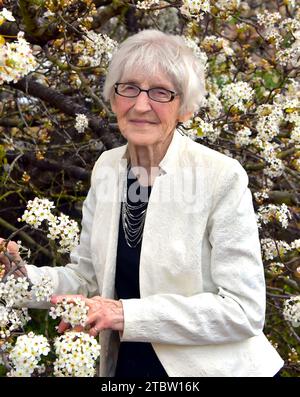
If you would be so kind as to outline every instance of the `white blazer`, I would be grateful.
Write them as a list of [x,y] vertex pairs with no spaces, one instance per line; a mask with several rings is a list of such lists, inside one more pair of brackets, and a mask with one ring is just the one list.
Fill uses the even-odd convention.
[[[123,300],[125,325],[122,341],[151,342],[158,357],[169,376],[204,377],[247,377],[272,376],[283,366],[283,361],[262,332],[265,314],[265,281],[257,226],[247,174],[238,161],[195,142],[175,130],[172,141],[160,165],[160,175],[156,177],[150,196],[144,228],[140,260],[140,299]],[[94,166],[89,193],[84,203],[80,244],[71,254],[71,263],[64,267],[55,268],[27,266],[29,278],[37,283],[44,274],[52,276],[55,287],[55,294],[82,294],[88,296],[100,295],[107,298],[115,298],[115,273],[120,205],[127,166],[126,145],[104,152]],[[114,376],[118,345],[118,333],[107,330],[100,333],[101,350],[100,376]],[[37,302],[30,307],[47,307]]]

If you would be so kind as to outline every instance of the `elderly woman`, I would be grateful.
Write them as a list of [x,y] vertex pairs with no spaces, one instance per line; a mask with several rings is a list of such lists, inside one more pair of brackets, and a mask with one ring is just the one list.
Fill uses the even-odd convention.
[[[55,286],[54,305],[67,294],[69,299],[74,299],[73,294],[80,294],[89,307],[87,324],[91,335],[100,335],[101,349],[100,376],[162,377],[167,376],[272,376],[282,367],[283,361],[263,334],[265,307],[265,285],[257,225],[246,173],[238,161],[190,140],[176,129],[178,123],[188,120],[201,106],[205,93],[202,65],[182,38],[153,30],[144,30],[124,41],[110,63],[104,89],[104,94],[117,118],[119,129],[128,142],[125,146],[104,152],[94,166],[89,193],[84,203],[80,245],[71,253],[71,264],[60,268],[25,266],[29,278],[37,283],[44,274],[52,276]],[[64,332],[70,325],[61,322],[59,331]]]

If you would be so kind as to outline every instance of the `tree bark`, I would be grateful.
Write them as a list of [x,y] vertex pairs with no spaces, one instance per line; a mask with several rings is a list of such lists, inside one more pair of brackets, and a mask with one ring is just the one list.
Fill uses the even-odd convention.
[[10,85],[16,88],[27,94],[44,101],[53,107],[75,118],[77,114],[85,114],[89,121],[89,126],[97,135],[101,140],[107,149],[109,149],[120,146],[121,141],[117,135],[109,130],[108,122],[88,112],[88,110],[83,106],[76,103],[69,97],[51,88],[45,86],[27,76],[15,83]]

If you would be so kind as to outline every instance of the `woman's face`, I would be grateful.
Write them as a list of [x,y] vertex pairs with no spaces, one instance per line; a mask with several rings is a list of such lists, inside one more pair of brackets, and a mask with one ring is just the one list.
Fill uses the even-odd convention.
[[[176,96],[173,101],[165,103],[156,102],[148,97],[147,92],[141,92],[138,97],[132,98],[123,97],[115,94],[111,101],[111,107],[117,118],[119,128],[122,135],[126,138],[129,143],[139,146],[152,145],[165,142],[171,138],[178,121],[185,121],[189,119],[192,113],[187,114],[183,116],[179,117],[180,97]],[[132,83],[143,89],[148,89],[158,87],[162,87],[176,92],[175,87],[165,75],[161,73],[153,80],[144,76],[140,73],[133,73],[121,78],[119,82],[124,83]]]

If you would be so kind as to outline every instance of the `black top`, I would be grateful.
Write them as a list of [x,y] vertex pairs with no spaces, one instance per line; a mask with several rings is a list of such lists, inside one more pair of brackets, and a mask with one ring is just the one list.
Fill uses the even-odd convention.
[[[166,377],[168,376],[158,358],[151,344],[142,342],[121,342],[119,351],[115,377],[138,377],[142,378],[153,377]],[[119,230],[117,254],[115,283],[116,291],[118,298],[127,299],[140,298],[139,279],[139,268],[140,260],[141,242],[133,249],[127,244],[124,233],[122,222],[122,211],[121,211],[119,223]],[[140,186],[133,173],[129,171],[127,178],[127,199],[129,204],[134,205],[138,205],[145,200],[147,203],[151,192],[151,186],[147,187]],[[128,196],[128,190],[133,183],[135,184],[132,188],[141,198],[136,202],[131,201]],[[137,213],[142,210],[134,210]]]

